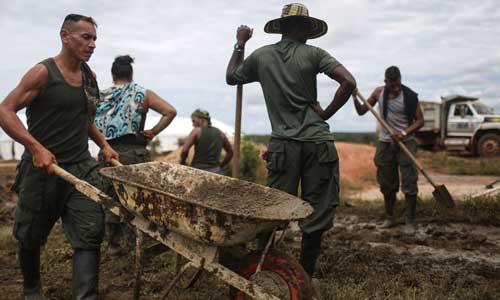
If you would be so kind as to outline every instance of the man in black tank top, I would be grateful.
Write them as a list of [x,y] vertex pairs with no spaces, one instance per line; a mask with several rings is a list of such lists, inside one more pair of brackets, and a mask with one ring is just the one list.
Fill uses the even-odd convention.
[[[211,118],[208,112],[202,109],[198,109],[193,112],[191,116],[194,128],[186,140],[182,148],[180,163],[184,165],[186,162],[190,148],[194,145],[195,149],[194,157],[191,163],[192,167],[215,173],[222,174],[222,168],[228,164],[233,155],[232,147],[225,134],[215,127],[211,126]],[[226,153],[224,160],[220,163],[220,155],[223,148]]]
[[[99,187],[102,181],[98,173],[98,163],[92,159],[88,150],[88,137],[101,147],[105,160],[118,159],[118,155],[109,145],[93,123],[98,87],[93,73],[85,62],[89,60],[95,48],[96,32],[96,24],[92,18],[70,13],[65,19],[60,32],[62,50],[56,57],[47,59],[36,65],[25,75],[19,84],[5,99],[0,105],[0,125],[13,139],[24,145],[26,150],[18,167],[18,174],[13,188],[20,196],[15,212],[14,235],[19,242],[19,255],[20,265],[23,276],[23,299],[28,300],[43,299],[40,275],[40,251],[56,221],[61,218],[65,234],[74,250],[73,261],[73,298],[79,300],[98,300],[98,282],[100,245],[103,237],[104,214],[100,205],[75,190],[73,186],[54,175],[52,164],[57,164],[73,175]],[[16,113],[26,107],[28,129],[25,128]]]

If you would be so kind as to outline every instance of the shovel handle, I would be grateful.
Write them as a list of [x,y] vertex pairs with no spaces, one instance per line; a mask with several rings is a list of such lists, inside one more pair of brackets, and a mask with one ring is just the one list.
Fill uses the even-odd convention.
[[[362,102],[371,112],[383,127],[392,135],[394,132],[393,128],[383,119],[380,115],[368,102],[358,90],[356,93],[359,98]],[[435,189],[437,185],[425,171],[423,167],[409,150],[401,141],[397,141],[400,147],[407,155],[412,161],[419,170]]]

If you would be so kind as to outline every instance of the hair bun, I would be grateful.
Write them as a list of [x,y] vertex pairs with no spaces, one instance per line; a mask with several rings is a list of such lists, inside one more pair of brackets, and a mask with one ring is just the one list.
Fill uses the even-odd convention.
[[134,61],[134,59],[129,55],[122,55],[124,56],[120,56],[116,57],[114,63],[122,65],[129,65],[133,63]]

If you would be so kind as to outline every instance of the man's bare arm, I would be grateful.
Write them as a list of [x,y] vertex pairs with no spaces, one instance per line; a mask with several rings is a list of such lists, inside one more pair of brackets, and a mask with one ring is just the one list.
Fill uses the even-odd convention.
[[[355,107],[356,111],[360,116],[365,114],[369,109],[368,108],[364,103],[360,103],[358,100],[357,93],[357,89],[355,89],[352,94]],[[368,103],[373,107],[377,102],[378,98],[379,98],[382,91],[383,91],[383,87],[379,87],[375,89],[367,100]]]
[[230,59],[226,72],[226,80],[227,84],[231,85],[235,85],[239,82],[234,81],[234,74],[237,69],[243,61],[244,48],[247,41],[252,37],[253,29],[250,28],[242,24],[237,30],[237,41],[236,45],[237,49],[234,49],[233,53]]
[[336,67],[327,75],[331,78],[336,81],[340,84],[339,88],[338,88],[332,101],[325,110],[321,109],[319,103],[313,105],[313,108],[318,114],[322,119],[327,120],[337,112],[348,100],[351,95],[352,91],[356,88],[356,82],[354,78],[348,70],[343,66],[341,65]]
[[162,116],[159,121],[154,127],[149,130],[145,130],[140,133],[148,139],[152,139],[162,131],[170,124],[177,114],[177,112],[174,107],[151,90],[147,90],[145,102],[146,102],[148,107],[161,114]]
[[188,156],[190,148],[192,147],[196,140],[200,136],[201,132],[200,128],[194,128],[184,143],[182,148],[181,155],[180,165],[184,165],[186,164],[186,160]]
[[229,141],[224,133],[221,133],[223,140],[223,149],[224,149],[226,153],[224,159],[220,164],[221,169],[222,168],[226,166],[229,163],[233,156],[233,150],[231,145]]
[[45,66],[38,64],[28,71],[24,76],[16,88],[10,92],[0,105],[0,125],[8,135],[18,142],[22,144],[32,156],[33,163],[35,167],[48,169],[49,174],[53,172],[51,165],[56,162],[55,156],[36,140],[27,130],[17,115],[18,111],[24,108],[32,102],[46,84],[48,80],[48,71]]

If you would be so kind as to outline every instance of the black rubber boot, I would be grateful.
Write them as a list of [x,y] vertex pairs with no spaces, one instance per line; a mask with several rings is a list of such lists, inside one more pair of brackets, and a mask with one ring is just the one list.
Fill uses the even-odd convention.
[[120,243],[120,239],[122,235],[121,224],[117,223],[106,223],[106,232],[108,240],[108,246],[107,253],[112,256],[115,256],[121,254],[122,250]]
[[416,211],[417,199],[417,195],[410,195],[406,194],[405,196],[406,204],[406,223],[410,223],[414,224],[415,223]]
[[314,232],[309,234],[305,233],[302,234],[301,249],[300,258],[299,262],[312,279],[314,272],[317,259],[319,257],[321,250],[321,245],[322,239],[321,239],[323,232],[319,231],[320,232]]
[[21,247],[19,249],[19,260],[22,274],[23,278],[23,300],[40,300],[44,299],[42,296],[40,274],[40,248],[32,250],[25,249]]
[[385,211],[386,215],[386,221],[380,226],[383,228],[390,228],[395,226],[396,225],[394,213],[394,209],[396,201],[396,193],[385,193],[384,196]]
[[78,249],[74,251],[73,262],[73,298],[76,300],[98,300],[99,267],[100,255],[100,250],[82,250]]
[[413,235],[416,231],[416,226],[415,222],[416,210],[417,195],[405,195],[406,205],[406,220],[405,225],[403,230],[405,234]]

